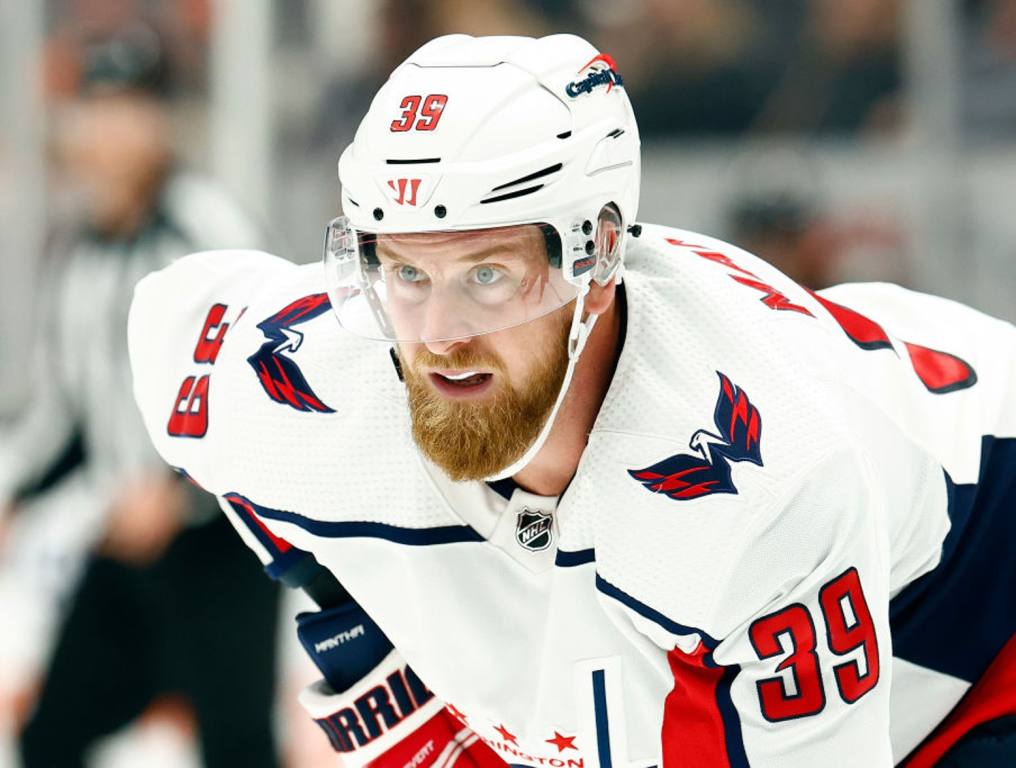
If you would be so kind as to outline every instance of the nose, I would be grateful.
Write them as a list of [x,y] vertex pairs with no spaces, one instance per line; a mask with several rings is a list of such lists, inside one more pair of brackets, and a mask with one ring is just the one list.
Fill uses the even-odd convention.
[[466,318],[467,314],[455,299],[444,290],[434,290],[428,298],[421,317],[420,339],[428,349],[436,354],[447,354],[452,350],[466,343],[474,330]]
[[436,355],[447,356],[451,354],[456,350],[468,343],[469,339],[460,338],[451,340],[437,341],[425,341],[423,343],[427,350]]
[[443,357],[449,356],[456,350],[466,345],[472,340],[472,336],[460,336],[457,338],[435,339],[427,340],[426,338],[422,343],[435,355],[439,355]]

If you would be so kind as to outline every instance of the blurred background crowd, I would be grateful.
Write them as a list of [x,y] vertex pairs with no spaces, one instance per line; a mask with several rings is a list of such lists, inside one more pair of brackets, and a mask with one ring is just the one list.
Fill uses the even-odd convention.
[[260,246],[302,263],[318,259],[323,225],[338,212],[335,161],[389,71],[424,41],[444,33],[540,35],[575,31],[615,58],[636,109],[644,144],[641,219],[715,234],[762,255],[811,288],[848,280],[889,280],[951,297],[1016,321],[1016,0],[42,0],[0,4],[0,614],[0,765],[173,766],[332,764],[323,738],[294,711],[295,690],[314,675],[290,636],[299,597],[278,595],[235,541],[210,500],[169,473],[146,444],[131,402],[122,329],[134,280],[190,250]]

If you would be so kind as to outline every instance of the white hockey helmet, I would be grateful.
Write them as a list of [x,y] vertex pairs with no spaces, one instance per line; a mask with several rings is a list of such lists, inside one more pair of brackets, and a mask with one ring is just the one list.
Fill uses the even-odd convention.
[[[396,69],[374,99],[351,144],[338,160],[343,215],[329,224],[325,252],[329,292],[341,325],[359,335],[391,341],[432,341],[466,337],[512,327],[555,310],[578,298],[571,347],[581,346],[581,300],[592,278],[603,284],[620,276],[626,230],[637,211],[640,173],[639,136],[630,103],[613,60],[573,34],[539,38],[448,35],[425,44]],[[518,252],[499,261],[507,265],[504,275],[411,265],[407,270],[400,256],[386,263],[383,254],[421,233],[468,233],[509,250],[513,240],[510,228],[539,226],[546,247],[539,264]],[[423,298],[431,281],[454,289],[455,318],[435,329],[415,320],[405,306]],[[403,312],[392,314],[393,305],[402,301]]]
[[[449,36],[428,42],[397,68],[375,97],[352,142],[339,159],[343,215],[328,225],[324,248],[329,297],[341,325],[359,335],[395,342],[430,342],[464,338],[517,326],[574,302],[568,349],[569,363],[558,397],[539,434],[523,455],[494,476],[509,477],[528,465],[547,439],[596,316],[583,317],[584,298],[593,279],[602,285],[621,278],[626,237],[637,212],[640,178],[639,136],[632,108],[613,60],[573,34],[539,38]],[[471,254],[496,253],[490,261],[442,259],[443,243],[458,237],[470,238]],[[421,310],[439,292],[443,312]],[[436,328],[425,318],[440,315]]]

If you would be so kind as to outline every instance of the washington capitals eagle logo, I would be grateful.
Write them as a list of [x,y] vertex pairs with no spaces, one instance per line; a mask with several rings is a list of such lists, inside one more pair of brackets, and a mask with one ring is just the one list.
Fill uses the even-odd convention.
[[629,474],[651,492],[663,494],[677,501],[693,499],[715,493],[738,493],[732,481],[731,462],[747,461],[762,466],[760,443],[762,425],[759,412],[751,403],[746,393],[737,386],[723,373],[717,372],[720,382],[720,390],[714,412],[714,422],[719,434],[700,429],[692,435],[689,444],[694,454],[677,454],[643,469],[629,470]]
[[333,409],[324,404],[313,391],[295,361],[283,352],[296,352],[303,342],[303,334],[292,326],[306,322],[329,310],[331,305],[326,293],[308,295],[295,301],[257,325],[268,339],[247,361],[255,371],[262,386],[272,400],[304,412],[334,413]]

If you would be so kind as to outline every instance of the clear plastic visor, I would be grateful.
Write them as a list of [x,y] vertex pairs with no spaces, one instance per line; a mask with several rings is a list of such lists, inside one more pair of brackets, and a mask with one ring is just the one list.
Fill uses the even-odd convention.
[[331,221],[326,232],[324,254],[329,296],[341,326],[361,337],[396,342],[431,342],[466,338],[519,326],[561,308],[576,298],[580,288],[566,279],[561,267],[561,235],[552,224],[529,224],[479,230],[394,234],[365,233],[353,230],[343,216]]

